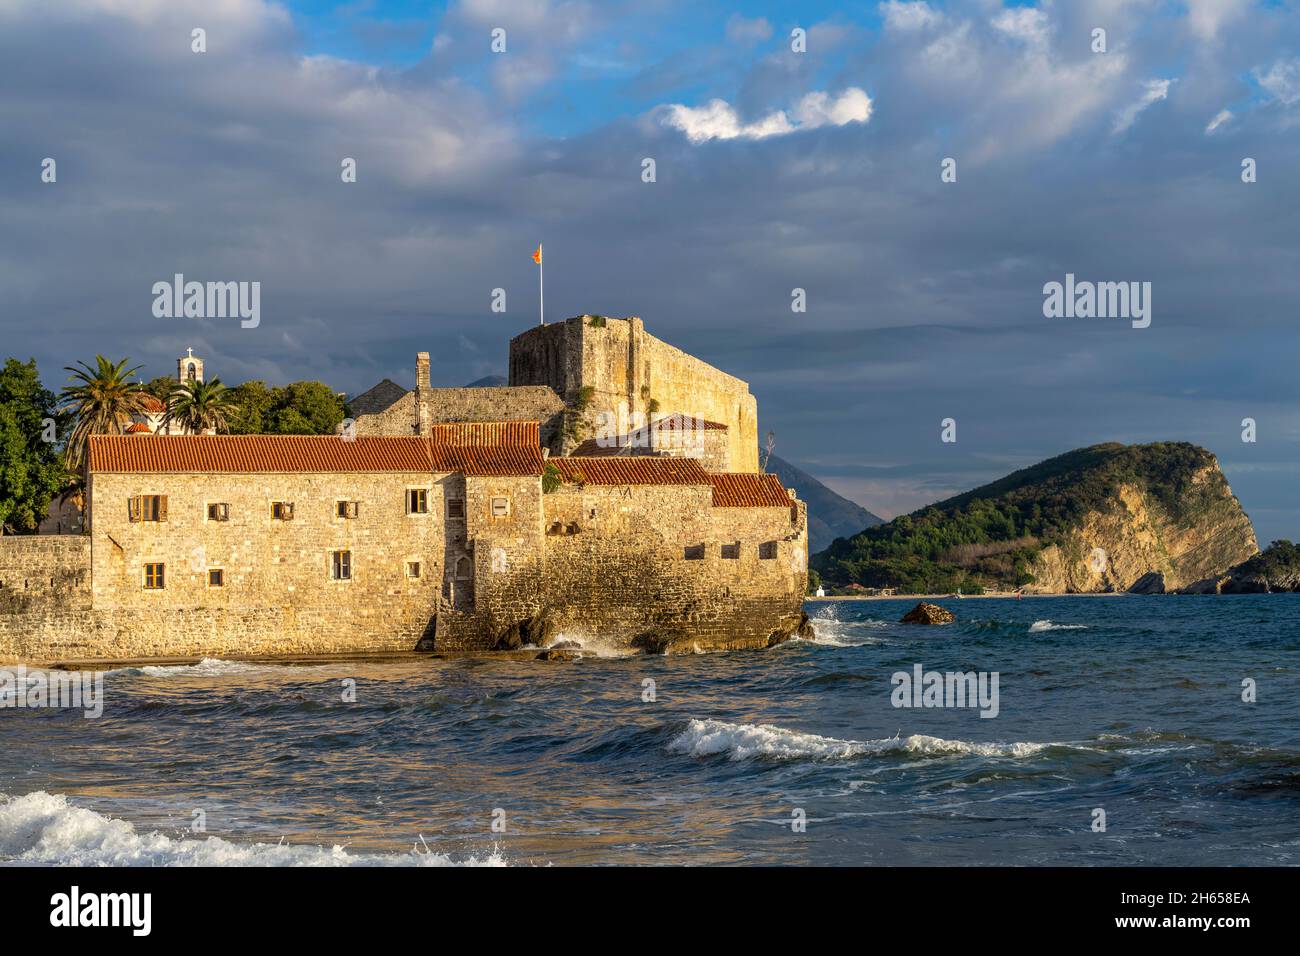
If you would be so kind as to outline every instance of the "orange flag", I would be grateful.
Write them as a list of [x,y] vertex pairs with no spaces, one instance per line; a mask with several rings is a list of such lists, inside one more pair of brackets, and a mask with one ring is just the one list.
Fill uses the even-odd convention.
[[532,254],[532,258],[534,262],[540,265],[542,262],[542,246],[539,242],[539,245],[536,251]]

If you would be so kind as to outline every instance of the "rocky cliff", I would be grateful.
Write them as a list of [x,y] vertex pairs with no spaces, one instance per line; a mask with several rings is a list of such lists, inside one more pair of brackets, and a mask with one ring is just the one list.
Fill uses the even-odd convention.
[[1259,553],[1253,529],[1210,452],[1183,442],[1128,446],[1112,443],[1073,451],[1014,473],[1002,479],[836,543],[811,562],[827,581],[933,592],[1023,587],[1028,592],[1172,591],[1220,574]]
[[1300,548],[1287,540],[1283,539],[1274,542],[1264,551],[1220,574],[1214,574],[1181,588],[1179,593],[1192,594],[1226,594],[1300,592]]

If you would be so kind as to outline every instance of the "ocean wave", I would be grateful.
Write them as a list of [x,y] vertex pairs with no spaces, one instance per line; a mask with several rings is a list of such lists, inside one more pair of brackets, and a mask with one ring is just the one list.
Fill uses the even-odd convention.
[[171,837],[159,832],[140,833],[132,824],[70,803],[65,795],[37,791],[20,797],[0,796],[0,865],[119,866],[254,866],[277,867],[340,866],[504,866],[506,860],[496,851],[485,857],[467,857],[459,862],[444,854],[421,849],[405,853],[351,853],[341,846],[324,847],[307,845],[236,843],[217,837]]
[[1037,620],[1032,623],[1028,630],[1029,633],[1035,633],[1053,630],[1062,630],[1087,629],[1087,625],[1077,624],[1057,624],[1049,620]]
[[862,633],[868,629],[884,627],[886,622],[869,619],[847,622],[839,620],[835,606],[826,606],[819,609],[811,618],[815,636],[811,638],[795,638],[796,641],[823,646],[838,647],[851,647],[884,643],[881,638]]
[[180,677],[211,677],[265,674],[283,674],[304,673],[323,668],[285,664],[261,664],[213,658],[204,658],[194,664],[133,666],[104,671],[106,675],[148,676],[157,678]]
[[702,757],[724,754],[736,761],[754,758],[835,760],[890,753],[905,753],[935,755],[972,755],[996,757],[1024,757],[1038,753],[1056,744],[1024,742],[1001,743],[952,740],[920,734],[864,741],[844,740],[801,732],[766,724],[741,724],[709,719],[691,719],[683,731],[667,745],[670,752]]

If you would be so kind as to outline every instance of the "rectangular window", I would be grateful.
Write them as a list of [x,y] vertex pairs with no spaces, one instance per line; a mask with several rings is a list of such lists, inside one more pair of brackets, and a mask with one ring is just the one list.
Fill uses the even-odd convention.
[[162,563],[146,563],[144,566],[144,589],[163,589],[165,586],[165,565]]
[[407,489],[407,514],[426,514],[428,511],[428,491],[425,489]]
[[758,555],[761,560],[771,560],[777,558],[777,550],[778,546],[776,541],[761,542],[758,549]]
[[684,551],[684,560],[703,560],[705,556],[705,548],[704,544],[685,546]]
[[134,496],[128,500],[128,517],[131,522],[161,522],[167,520],[167,496],[159,495],[145,495],[143,496]]
[[229,507],[228,503],[210,503],[208,506],[208,520],[213,521],[228,521]]
[[724,559],[739,559],[740,555],[740,547],[739,543],[733,543],[731,544],[725,544],[721,545],[721,557]]
[[357,518],[359,511],[359,503],[355,501],[336,501],[336,511],[337,517],[348,519]]
[[491,513],[493,517],[504,517],[510,515],[510,503],[508,498],[504,497],[493,497],[491,500]]
[[292,502],[285,502],[281,501],[272,503],[272,518],[275,520],[285,521],[294,519],[294,506]]
[[351,555],[349,550],[341,550],[332,552],[332,579],[341,581],[346,580],[351,580]]
[[406,563],[406,573],[409,578],[418,579],[421,575],[421,563],[417,561],[411,561]]
[[224,573],[223,569],[214,569],[208,569],[208,586],[211,588],[219,588],[224,586]]
[[450,519],[465,519],[465,500],[460,498],[451,498],[447,500],[447,517]]

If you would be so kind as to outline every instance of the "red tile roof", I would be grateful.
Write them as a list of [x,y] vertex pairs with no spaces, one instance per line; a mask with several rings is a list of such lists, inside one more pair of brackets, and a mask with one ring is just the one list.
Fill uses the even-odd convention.
[[142,396],[141,406],[148,412],[153,413],[162,412],[165,408],[164,402],[151,394],[146,394]]
[[477,447],[437,444],[416,436],[367,436],[347,441],[339,436],[222,435],[218,436],[120,436],[98,435],[89,437],[90,472],[220,472],[243,473],[276,472],[457,472],[474,476],[525,476],[542,474],[543,462],[540,447],[501,446]]
[[770,474],[729,474],[708,474],[708,479],[713,488],[712,503],[714,507],[791,507],[794,503],[776,475]]
[[126,434],[150,434],[151,430],[148,425],[142,422],[134,422],[126,430]]
[[486,446],[507,446],[538,447],[540,443],[539,434],[539,423],[535,421],[502,421],[498,422],[459,422],[439,423],[431,425],[431,440],[438,444],[481,447]]
[[674,484],[709,485],[709,476],[694,458],[665,458],[636,456],[625,458],[601,457],[556,457],[549,460],[560,472],[565,481],[599,485],[643,485]]
[[656,420],[650,424],[651,428],[658,430],[664,429],[703,430],[728,430],[728,425],[695,417],[677,412]]

